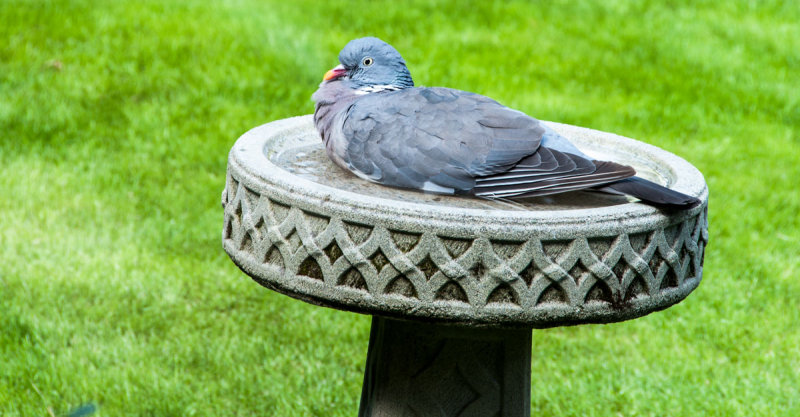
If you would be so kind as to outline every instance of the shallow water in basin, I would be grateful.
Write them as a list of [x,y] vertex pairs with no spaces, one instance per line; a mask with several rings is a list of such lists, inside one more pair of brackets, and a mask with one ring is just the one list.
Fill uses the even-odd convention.
[[[578,191],[542,197],[513,200],[491,200],[468,197],[458,197],[426,193],[418,191],[394,188],[371,183],[343,170],[330,161],[321,143],[285,142],[271,151],[265,148],[265,154],[273,163],[290,173],[310,181],[335,188],[368,196],[400,201],[437,205],[444,205],[462,208],[513,210],[564,210],[618,205],[632,201],[625,197],[593,192]],[[664,184],[663,178],[655,172],[634,160],[615,158],[615,161],[634,166],[639,176]],[[593,157],[607,159],[611,156],[588,152]]]

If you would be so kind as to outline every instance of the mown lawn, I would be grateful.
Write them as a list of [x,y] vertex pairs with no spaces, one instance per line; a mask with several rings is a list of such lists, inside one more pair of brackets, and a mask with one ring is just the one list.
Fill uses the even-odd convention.
[[370,317],[315,307],[263,289],[242,274],[220,249],[221,207],[227,153],[238,136],[255,125],[313,111],[310,96],[342,46],[351,38],[375,34],[401,50],[418,84],[447,86],[480,92],[540,118],[605,130],[647,141],[685,157],[704,173],[711,190],[710,237],[702,285],[684,302],[666,311],[625,323],[534,331],[531,411],[536,415],[587,416],[800,416],[800,23],[800,5],[786,1],[710,1],[480,2],[470,6],[460,2],[265,1],[160,0],[131,2],[3,0],[0,4],[0,417],[64,415],[86,403],[97,405],[95,416],[352,416],[357,412]]

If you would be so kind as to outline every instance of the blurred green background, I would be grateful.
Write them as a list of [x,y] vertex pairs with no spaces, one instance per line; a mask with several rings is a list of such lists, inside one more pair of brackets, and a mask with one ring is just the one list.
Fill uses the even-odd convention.
[[228,151],[239,134],[269,121],[314,111],[309,97],[348,39],[369,35],[381,37],[402,52],[418,85],[447,86],[482,93],[539,118],[605,130],[646,141],[684,157],[704,173],[710,188],[710,234],[703,283],[686,301],[666,311],[625,323],[534,331],[531,408],[534,415],[587,416],[800,416],[800,4],[788,1],[643,1],[451,2],[265,1],[59,1],[3,0],[0,4],[0,417],[90,414],[101,416],[352,416],[357,413],[370,317],[312,306],[263,289],[241,273],[221,250],[222,192]]

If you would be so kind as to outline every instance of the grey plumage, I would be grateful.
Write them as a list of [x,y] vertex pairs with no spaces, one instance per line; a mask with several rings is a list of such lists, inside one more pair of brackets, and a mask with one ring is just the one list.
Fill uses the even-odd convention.
[[626,193],[658,206],[688,207],[698,204],[698,200],[637,177],[633,168],[612,162],[592,160],[566,139],[533,118],[481,95],[447,88],[415,88],[404,61],[394,48],[377,38],[362,38],[350,42],[339,55],[341,65],[328,73],[313,98],[316,103],[314,119],[330,157],[337,165],[367,180],[386,185],[448,194],[471,195],[489,198],[515,198],[539,196],[577,190],[590,189]]

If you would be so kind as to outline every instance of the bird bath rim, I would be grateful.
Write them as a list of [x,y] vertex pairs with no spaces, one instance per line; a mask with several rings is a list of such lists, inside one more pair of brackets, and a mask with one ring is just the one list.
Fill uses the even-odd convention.
[[[372,211],[386,211],[391,219],[410,217],[413,222],[431,221],[442,227],[449,219],[458,218],[454,224],[459,227],[464,221],[487,220],[519,226],[534,224],[539,228],[546,224],[556,227],[560,224],[570,225],[592,217],[593,224],[586,227],[607,228],[606,222],[617,223],[622,221],[629,225],[631,219],[648,219],[647,223],[662,220],[666,217],[663,211],[655,207],[636,202],[599,207],[544,210],[511,210],[457,207],[378,198],[325,185],[289,173],[264,154],[270,151],[260,135],[267,129],[272,137],[292,136],[305,131],[312,132],[319,141],[310,114],[276,121],[254,128],[239,138],[231,151],[229,161],[253,177],[293,191],[307,198],[312,198],[330,205],[332,209],[348,210],[359,209]],[[703,176],[697,169],[682,158],[649,144],[613,134],[575,126],[550,122],[543,122],[580,146],[600,147],[608,145],[608,141],[617,147],[613,153],[634,154],[639,158],[637,162],[646,164],[657,172],[670,188],[706,201],[708,192]],[[695,214],[702,209],[702,205],[684,212]],[[450,198],[469,198],[465,197],[445,197]]]

